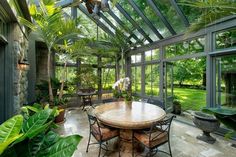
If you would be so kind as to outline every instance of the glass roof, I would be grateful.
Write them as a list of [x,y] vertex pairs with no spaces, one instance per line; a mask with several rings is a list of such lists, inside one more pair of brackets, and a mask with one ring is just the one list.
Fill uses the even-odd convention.
[[[115,34],[116,29],[120,29],[124,34],[124,38],[131,43],[133,43],[140,46],[140,42],[139,44],[138,41],[143,41],[143,44],[147,44],[178,34],[183,33],[189,25],[189,23],[193,23],[197,19],[200,12],[198,9],[192,8],[188,6],[184,6],[179,4],[180,0],[119,0],[114,7],[110,0],[109,3],[111,9],[107,12],[100,11],[100,18],[96,19],[89,13],[86,7],[85,2],[89,2],[91,1],[86,1],[82,4],[83,8],[81,10],[81,4],[78,4],[78,2],[71,0],[61,0],[62,7],[69,6],[78,6],[79,10],[78,16],[86,17],[83,16],[89,16],[87,19],[94,21],[91,27],[92,29],[97,22],[103,31],[110,35]],[[94,6],[94,3],[89,5]],[[69,13],[68,9],[66,12]]]

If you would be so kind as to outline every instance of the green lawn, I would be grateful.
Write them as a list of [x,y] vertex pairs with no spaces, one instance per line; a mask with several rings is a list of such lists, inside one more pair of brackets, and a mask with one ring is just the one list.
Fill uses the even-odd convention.
[[180,102],[181,104],[182,110],[187,110],[189,109],[194,110],[200,110],[201,108],[206,106],[206,91],[204,90],[195,89],[183,88],[174,88],[174,94]]

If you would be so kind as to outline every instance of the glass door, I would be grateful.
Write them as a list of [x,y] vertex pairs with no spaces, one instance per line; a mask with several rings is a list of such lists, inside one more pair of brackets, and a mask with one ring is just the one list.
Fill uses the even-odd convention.
[[216,105],[219,106],[231,107],[236,108],[236,55],[229,55],[225,56],[215,57],[215,67],[216,71],[215,75],[216,81],[215,79],[216,85],[216,90],[215,97]]
[[173,63],[169,62],[165,62],[164,65],[164,96],[165,108],[166,112],[172,112],[173,110]]

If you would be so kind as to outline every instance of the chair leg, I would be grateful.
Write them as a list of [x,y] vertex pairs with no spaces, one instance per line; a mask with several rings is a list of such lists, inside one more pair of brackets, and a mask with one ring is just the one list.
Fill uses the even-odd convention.
[[100,157],[101,151],[102,143],[99,143],[99,152],[98,157]]
[[86,152],[88,152],[90,141],[91,137],[91,133],[90,132],[89,137],[87,147]]
[[170,141],[168,141],[168,143],[170,155],[172,157],[172,153],[170,145]]

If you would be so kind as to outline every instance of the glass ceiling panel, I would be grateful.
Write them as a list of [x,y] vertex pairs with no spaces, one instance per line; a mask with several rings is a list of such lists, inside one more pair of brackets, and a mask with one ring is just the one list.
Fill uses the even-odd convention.
[[128,3],[124,1],[120,1],[120,4],[129,14],[144,31],[153,41],[155,41],[159,40],[152,30],[149,27],[144,21],[133,8],[131,5],[127,4]]
[[163,23],[159,17],[157,17],[156,13],[154,11],[149,5],[146,0],[134,0],[135,2],[139,7],[145,15],[151,22],[164,38],[172,35],[170,33]]
[[181,19],[181,18],[175,9],[172,5],[170,1],[171,0],[155,0],[156,5],[160,8],[160,10],[164,16],[165,16],[167,20],[171,25],[173,28],[177,33],[184,32],[186,28],[185,28],[184,24]]
[[[77,13],[79,18],[81,19],[80,24],[81,22],[83,26],[87,26],[85,27],[87,28],[82,31],[86,34],[84,35],[87,35],[92,38],[97,38],[97,24],[87,17],[83,12],[78,9],[77,8]],[[104,36],[105,32],[99,27],[98,28],[98,39],[101,39],[102,36]]]
[[[179,5],[179,6],[182,10],[185,15],[188,19],[190,23],[192,23],[196,21],[198,18],[200,14],[201,16],[201,10],[193,7],[183,5]],[[181,0],[176,0],[178,4],[179,2],[180,4]],[[190,0],[193,1],[195,0]]]

